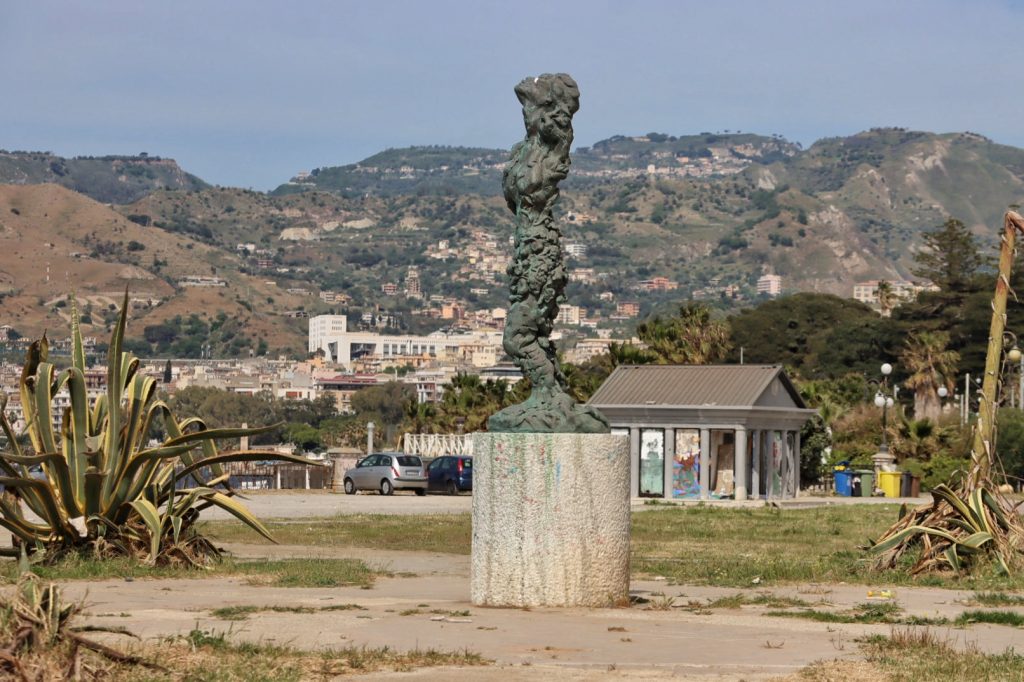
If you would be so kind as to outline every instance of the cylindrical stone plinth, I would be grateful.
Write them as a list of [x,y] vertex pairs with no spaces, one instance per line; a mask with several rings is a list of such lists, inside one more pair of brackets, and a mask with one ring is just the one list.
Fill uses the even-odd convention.
[[604,434],[478,433],[473,435],[473,475],[471,597],[473,604],[497,606],[582,606],[603,607],[628,603],[629,575],[630,497],[629,437]]

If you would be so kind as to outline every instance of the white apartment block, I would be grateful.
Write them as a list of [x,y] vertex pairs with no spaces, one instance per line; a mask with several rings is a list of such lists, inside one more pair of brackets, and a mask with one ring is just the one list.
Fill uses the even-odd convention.
[[568,256],[575,258],[585,258],[587,251],[587,244],[575,242],[570,242],[565,245],[565,251]]
[[765,274],[758,279],[756,286],[758,294],[766,294],[773,297],[780,295],[782,290],[782,277],[774,274]]
[[348,367],[352,366],[353,359],[362,356],[373,356],[386,360],[407,356],[428,356],[439,361],[458,362],[479,366],[487,366],[495,363],[502,352],[502,333],[497,331],[482,331],[458,334],[448,334],[436,332],[426,336],[400,335],[383,335],[366,332],[347,332],[344,316],[332,315],[321,315],[310,318],[309,353],[324,351],[327,360]]
[[556,322],[561,324],[570,325],[579,325],[581,318],[584,314],[580,307],[566,304],[560,304],[558,313],[556,317]]
[[[903,280],[883,280],[888,283],[894,297],[899,303],[915,299],[917,295],[923,291],[934,291],[939,288],[930,284],[926,285]],[[881,280],[871,280],[855,283],[853,289],[853,298],[858,301],[874,307],[879,307],[878,288]]]
[[347,333],[347,317],[343,315],[319,315],[309,319],[308,352],[314,353],[323,348],[331,359],[335,356],[329,349],[336,348],[339,341]]

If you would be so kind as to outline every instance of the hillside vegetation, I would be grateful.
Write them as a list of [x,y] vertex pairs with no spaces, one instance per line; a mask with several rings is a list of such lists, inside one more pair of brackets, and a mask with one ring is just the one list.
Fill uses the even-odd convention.
[[[306,314],[345,310],[356,322],[363,313],[388,316],[387,327],[417,332],[435,329],[442,323],[419,314],[431,295],[461,300],[472,310],[506,305],[503,264],[513,223],[499,189],[508,150],[427,146],[387,150],[354,164],[316,169],[296,176],[271,193],[207,186],[168,160],[138,157],[63,160],[46,154],[0,153],[0,216],[0,227],[10,255],[0,265],[5,314],[19,330],[34,334],[67,314],[53,302],[72,288],[87,296],[107,296],[129,284],[133,295],[161,300],[144,314],[153,325],[199,315],[222,352],[302,349]],[[875,129],[847,137],[822,139],[806,150],[780,137],[734,132],[675,136],[657,133],[613,137],[577,151],[556,212],[565,242],[584,245],[587,253],[568,258],[569,270],[592,271],[590,281],[570,281],[568,300],[608,319],[620,301],[641,301],[641,315],[671,308],[674,301],[699,296],[719,307],[738,307],[756,299],[755,282],[766,271],[782,276],[785,291],[818,291],[850,297],[855,281],[910,278],[921,234],[953,216],[963,220],[986,248],[996,249],[1002,211],[1024,199],[1024,152],[971,133],[938,134],[897,129]],[[402,285],[411,266],[418,271],[424,299],[381,295],[384,284]],[[235,331],[222,340],[212,328],[219,312],[244,323],[245,344]],[[179,286],[182,277],[209,276],[224,279],[225,287],[207,289]],[[661,276],[679,284],[675,291],[639,292],[637,283]],[[325,304],[316,296],[321,289],[340,293],[352,302]],[[149,341],[152,350],[173,348],[174,340]],[[38,182],[78,187],[80,194]],[[81,194],[117,204],[110,209]]]
[[[222,313],[234,320],[250,342],[233,346],[238,353],[256,350],[262,337],[271,348],[301,350],[306,332],[301,320],[279,319],[268,299],[285,311],[300,304],[300,298],[239,270],[240,261],[234,253],[183,235],[137,224],[108,207],[62,187],[46,183],[42,185],[0,185],[0,292],[3,320],[28,337],[39,335],[46,329],[67,329],[70,319],[69,295],[74,293],[83,312],[83,334],[103,339],[116,319],[116,305],[127,286],[131,294],[133,325],[141,333],[148,326],[195,314],[210,321]],[[179,286],[184,277],[213,276],[224,278],[226,286],[213,288]]]
[[0,184],[28,184],[51,183],[58,184],[104,203],[125,203],[133,201],[158,188],[177,190],[201,189],[209,186],[197,177],[183,171],[174,160],[141,154],[137,156],[112,156],[63,158],[48,152],[25,152],[0,150]]

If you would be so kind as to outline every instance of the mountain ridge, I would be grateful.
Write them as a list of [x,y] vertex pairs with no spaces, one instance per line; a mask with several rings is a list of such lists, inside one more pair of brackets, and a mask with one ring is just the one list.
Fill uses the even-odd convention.
[[[569,253],[569,301],[609,325],[620,301],[641,301],[641,316],[691,296],[728,309],[756,299],[756,278],[768,272],[782,276],[785,291],[822,291],[850,297],[855,281],[910,278],[921,234],[953,215],[972,227],[984,249],[996,249],[1003,210],[1024,198],[1024,151],[971,133],[933,133],[881,127],[849,136],[821,139],[806,149],[779,137],[733,132],[675,136],[657,133],[609,138],[577,150],[556,213]],[[74,221],[89,223],[77,236],[61,236],[62,214],[47,210],[53,189],[18,199],[26,206],[41,203],[29,222],[17,219],[10,194],[0,194],[0,230],[30,230],[40,240],[103,262],[138,268],[162,282],[161,303],[142,314],[152,327],[195,312],[210,321],[220,312],[248,320],[271,351],[302,352],[303,315],[344,310],[356,326],[363,315],[382,317],[396,329],[420,332],[437,327],[441,298],[474,310],[505,306],[504,265],[512,220],[499,189],[507,150],[425,146],[384,150],[355,164],[318,169],[268,193],[226,187],[178,187],[160,177],[132,186],[133,201],[81,212]],[[19,299],[8,293],[1,306],[6,315],[13,300],[23,301],[11,319],[32,334],[56,322],[52,291],[34,292],[22,286]],[[180,283],[186,275],[223,277],[224,290],[198,292]],[[418,271],[424,299],[401,294],[410,267]],[[674,288],[650,291],[640,286],[661,277]],[[240,347],[229,337],[224,349]]]

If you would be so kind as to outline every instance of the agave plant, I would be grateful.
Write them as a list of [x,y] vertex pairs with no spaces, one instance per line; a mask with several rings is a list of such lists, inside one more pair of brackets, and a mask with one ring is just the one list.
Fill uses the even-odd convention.
[[934,504],[910,510],[901,507],[900,520],[884,534],[882,539],[869,548],[874,555],[874,569],[879,570],[896,567],[903,555],[913,547],[920,547],[920,554],[910,573],[916,574],[938,569],[951,569],[958,573],[974,566],[979,558],[994,558],[1001,573],[1009,575],[1024,559],[1024,535],[1021,521],[1015,509],[1009,507],[984,487],[977,487],[968,492],[955,490],[945,485],[938,485],[932,492]]
[[[6,491],[0,499],[0,525],[12,532],[15,547],[0,549],[0,554],[17,556],[24,548],[52,559],[68,551],[90,549],[101,555],[145,556],[150,563],[204,562],[217,554],[215,547],[194,530],[201,509],[215,506],[224,509],[270,540],[270,532],[235,496],[222,465],[230,462],[274,459],[310,465],[308,460],[289,455],[250,451],[217,452],[216,441],[264,432],[272,427],[249,429],[211,429],[199,418],[176,419],[166,403],[158,397],[156,380],[139,373],[139,360],[122,349],[128,306],[127,291],[108,349],[106,393],[89,402],[85,381],[85,357],[76,306],[72,305],[72,365],[61,372],[48,359],[49,345],[45,335],[29,347],[20,381],[21,400],[32,452],[25,452],[0,403],[0,426],[7,438],[8,450],[0,452],[0,482]],[[53,397],[66,387],[71,400],[54,429]],[[156,446],[147,445],[152,425],[162,423],[167,438]],[[196,485],[178,490],[179,482],[190,478]],[[34,478],[29,468],[39,466],[44,475]]]

